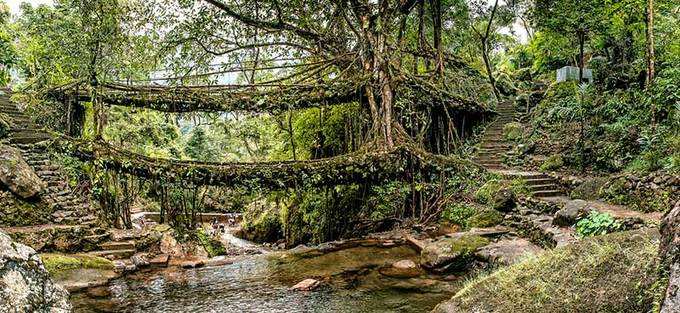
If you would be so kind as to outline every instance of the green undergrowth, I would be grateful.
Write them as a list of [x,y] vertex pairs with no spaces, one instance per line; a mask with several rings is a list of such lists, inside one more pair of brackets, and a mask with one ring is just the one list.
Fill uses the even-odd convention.
[[442,213],[442,221],[460,226],[464,230],[477,227],[479,228],[495,226],[499,224],[503,221],[503,216],[500,212],[490,209],[471,205],[463,203],[457,203],[446,208]]
[[525,180],[520,178],[515,178],[517,179],[509,180],[493,179],[489,180],[478,189],[477,190],[474,195],[476,201],[482,204],[491,204],[493,200],[495,195],[504,189],[508,189],[512,191],[515,195],[525,195],[529,194],[529,190]]
[[576,224],[576,231],[579,236],[583,237],[587,236],[602,235],[609,233],[614,232],[621,229],[622,225],[618,222],[608,213],[602,213],[595,211],[591,211],[589,215],[579,220]]
[[468,282],[450,301],[440,304],[434,312],[598,312],[648,312],[652,307],[656,274],[654,263],[658,248],[658,233],[654,230],[623,232],[587,238],[574,244],[554,249],[539,256],[531,257],[517,264],[481,276]]
[[[676,91],[680,76],[680,71],[669,68],[659,73],[656,83],[650,89],[642,90],[637,88],[621,89],[608,89],[598,81],[594,85],[580,86],[573,82],[552,84],[547,90],[545,97],[531,112],[532,135],[526,140],[537,143],[542,154],[553,156],[541,166],[541,170],[554,170],[561,167],[581,170],[585,168],[605,172],[625,172],[646,173],[661,169],[676,172],[680,170],[680,134],[676,131],[680,125],[680,117],[677,104],[680,96]],[[561,155],[563,160],[558,161],[554,155]]]
[[40,254],[40,256],[44,265],[50,274],[54,276],[66,271],[81,269],[89,269],[112,270],[114,267],[111,261],[101,257],[79,254],[71,255],[51,253]]
[[210,236],[202,229],[197,229],[196,233],[198,240],[210,257],[220,256],[221,255],[225,255],[227,251],[220,241]]

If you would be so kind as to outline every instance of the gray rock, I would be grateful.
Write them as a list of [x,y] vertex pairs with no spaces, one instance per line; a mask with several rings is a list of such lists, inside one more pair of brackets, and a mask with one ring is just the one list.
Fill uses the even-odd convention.
[[665,293],[664,298],[661,302],[661,308],[660,313],[674,313],[680,311],[680,201],[677,201],[673,209],[666,213],[662,221],[660,230],[661,236],[661,240],[659,252],[659,258],[661,261],[661,270],[662,276],[660,281],[668,280],[668,285]]
[[421,251],[420,264],[424,267],[437,272],[443,272],[450,269],[457,270],[465,267],[473,253],[479,248],[488,244],[489,240],[479,235],[470,233],[462,232],[440,237],[432,241],[425,242]]
[[516,206],[514,193],[509,189],[501,189],[493,196],[492,203],[493,209],[502,212],[509,212],[513,210]]
[[514,238],[512,239],[504,239],[481,248],[474,254],[479,258],[493,264],[502,265],[510,265],[516,263],[526,256],[531,255],[535,255],[541,253],[543,249],[523,238]]
[[137,268],[142,268],[146,267],[150,265],[149,260],[148,253],[137,253],[131,257],[130,260],[135,266]]
[[0,144],[0,181],[8,187],[12,192],[21,197],[28,198],[35,196],[47,187],[46,183],[39,178],[23,158],[19,150],[15,148],[6,145]]
[[583,215],[587,211],[587,207],[588,203],[584,200],[576,199],[578,200],[571,200],[566,203],[563,208],[557,211],[554,216],[553,224],[559,226],[570,226],[576,223],[579,217]]
[[9,236],[0,231],[0,312],[43,312],[58,313],[71,311],[71,306],[68,301],[68,292],[62,287],[53,283],[40,258],[34,250],[24,245],[13,242]]

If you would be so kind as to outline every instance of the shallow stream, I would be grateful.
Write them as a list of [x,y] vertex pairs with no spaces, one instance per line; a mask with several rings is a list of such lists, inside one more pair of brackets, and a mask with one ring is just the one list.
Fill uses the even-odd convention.
[[[375,246],[358,246],[352,248],[311,256],[301,257],[282,252],[238,257],[233,264],[221,266],[187,270],[170,268],[139,273],[112,281],[108,289],[111,294],[99,299],[83,293],[71,295],[76,312],[429,312],[438,303],[452,296],[458,285],[456,277],[444,278],[423,273],[416,278],[395,278],[381,274],[381,270],[397,261],[407,259],[417,261],[417,253],[408,246],[381,247]],[[306,278],[314,278],[324,281],[323,286],[313,291],[303,292],[290,290],[291,286]]]

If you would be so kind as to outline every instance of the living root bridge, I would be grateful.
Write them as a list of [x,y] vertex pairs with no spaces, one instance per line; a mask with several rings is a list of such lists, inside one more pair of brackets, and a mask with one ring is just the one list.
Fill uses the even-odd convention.
[[134,175],[140,177],[152,179],[160,178],[167,182],[181,182],[186,184],[253,188],[258,186],[270,189],[281,189],[305,186],[327,186],[368,182],[378,182],[393,179],[406,179],[408,170],[418,169],[435,170],[441,172],[461,171],[465,168],[478,167],[469,162],[448,156],[433,155],[418,149],[405,146],[398,146],[390,150],[385,150],[356,153],[316,160],[248,163],[222,163],[187,161],[158,158],[152,158],[135,153],[118,149],[103,141],[93,142],[85,142],[62,137],[57,145],[62,149],[66,149],[82,159],[95,161],[104,168]]
[[[98,89],[98,98],[105,104],[151,109],[164,112],[176,113],[195,112],[228,112],[237,111],[277,113],[292,109],[300,109],[356,102],[361,100],[363,87],[366,81],[362,79],[315,85],[309,84],[280,84],[226,85],[169,87],[165,86],[134,86],[111,83],[102,84]],[[61,88],[48,91],[48,96],[60,101],[64,101],[75,98],[79,101],[90,101],[89,85],[77,89],[70,85],[69,88]]]

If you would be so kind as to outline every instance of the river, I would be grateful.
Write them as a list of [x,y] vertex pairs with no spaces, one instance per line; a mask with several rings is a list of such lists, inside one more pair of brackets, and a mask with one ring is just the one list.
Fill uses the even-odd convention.
[[[383,274],[383,270],[396,261],[408,259],[417,261],[418,255],[411,247],[403,245],[390,247],[370,246],[358,246],[308,257],[291,257],[291,253],[279,252],[237,257],[232,264],[187,270],[174,268],[141,272],[111,281],[104,297],[96,298],[85,293],[78,293],[71,296],[76,312],[396,312],[429,312],[438,303],[451,297],[458,287],[460,279],[454,276],[440,277],[423,272],[415,277],[399,278]],[[323,280],[324,284],[316,290],[304,292],[289,290],[295,283],[310,277]]]

